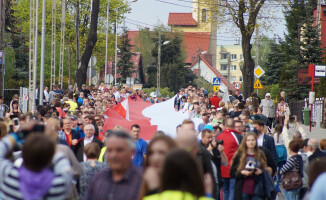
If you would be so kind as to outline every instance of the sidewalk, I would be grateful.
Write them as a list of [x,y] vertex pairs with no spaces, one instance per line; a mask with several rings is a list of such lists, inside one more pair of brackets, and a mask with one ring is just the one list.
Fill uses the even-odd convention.
[[[310,138],[322,139],[326,139],[326,129],[325,129],[320,128],[312,127],[311,132],[309,132],[309,124],[308,126],[303,124],[300,124],[301,127],[303,127],[307,134],[307,137]],[[290,124],[290,131],[294,131],[295,127],[294,124]]]

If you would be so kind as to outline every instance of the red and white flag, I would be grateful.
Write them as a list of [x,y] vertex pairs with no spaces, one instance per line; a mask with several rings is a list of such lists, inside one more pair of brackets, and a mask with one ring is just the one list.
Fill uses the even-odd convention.
[[118,113],[124,118],[128,120],[130,120],[129,117],[129,111],[128,98],[126,98],[126,99],[122,101],[119,105],[114,108],[114,110]]

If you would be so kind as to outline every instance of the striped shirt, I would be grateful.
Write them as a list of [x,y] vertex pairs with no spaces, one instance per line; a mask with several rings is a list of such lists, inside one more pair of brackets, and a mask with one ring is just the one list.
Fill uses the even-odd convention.
[[[13,145],[10,139],[11,136],[7,136],[0,141],[0,184],[1,198],[6,200],[17,199],[24,199],[20,190],[20,183],[19,168],[14,166],[13,163],[5,158],[8,152],[12,151]],[[69,191],[70,187],[72,184],[72,178],[71,167],[69,163],[68,159],[65,158],[63,153],[56,153],[53,158],[52,163],[52,168],[55,175],[50,188],[47,194],[42,198],[47,200],[56,199],[65,199],[67,191]]]
[[281,169],[281,171],[283,174],[287,172],[294,171],[298,171],[302,178],[303,176],[303,161],[301,155],[293,155],[295,156],[291,156],[283,166]]

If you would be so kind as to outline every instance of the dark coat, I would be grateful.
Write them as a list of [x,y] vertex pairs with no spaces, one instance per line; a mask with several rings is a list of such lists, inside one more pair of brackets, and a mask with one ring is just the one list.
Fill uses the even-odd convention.
[[273,159],[275,163],[275,166],[278,160],[278,158],[275,145],[274,138],[268,135],[264,134],[263,143],[263,147],[266,148],[270,152]]
[[[240,154],[236,154],[233,159],[231,168],[230,172],[231,178],[235,178],[236,180],[234,196],[234,200],[241,200],[242,191],[242,187],[244,179],[244,177],[241,173],[237,173],[237,169],[239,164],[241,155]],[[257,183],[255,191],[256,194],[261,196],[262,194],[267,197],[269,195],[273,195],[271,194],[264,194],[264,193],[266,191],[262,191],[261,190],[262,187],[267,187],[264,189],[269,189],[267,191],[273,191],[274,187],[274,186],[273,182],[271,185],[262,183],[262,181],[268,181],[263,179],[265,178],[260,176],[263,176],[265,170],[261,170],[263,171],[263,174],[258,176],[255,176],[255,182]],[[258,189],[257,187],[258,185]]]
[[275,173],[277,169],[277,165],[274,161],[272,156],[269,150],[264,147],[260,147],[260,148],[263,152],[265,154],[267,166],[272,168],[272,174],[276,174]]
[[313,154],[308,157],[309,163],[315,159],[319,157],[326,157],[326,154],[323,152],[319,150],[321,149],[317,148]]
[[[72,149],[78,161],[83,162],[81,161],[85,161],[83,160],[84,150],[84,138],[80,139],[78,143],[76,144],[78,145],[72,146]],[[93,142],[94,142],[98,144],[101,150],[103,146],[103,144],[99,139],[94,136],[92,143]]]

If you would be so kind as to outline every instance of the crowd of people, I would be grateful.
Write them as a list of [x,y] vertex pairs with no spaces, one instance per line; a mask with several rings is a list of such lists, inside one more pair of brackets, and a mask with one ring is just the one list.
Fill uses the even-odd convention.
[[137,123],[125,129],[117,123],[113,130],[103,130],[105,121],[108,117],[106,111],[128,98],[137,101],[157,103],[167,100],[164,98],[152,97],[141,90],[134,91],[130,88],[102,84],[90,87],[83,85],[81,89],[69,87],[65,92],[56,86],[49,92],[49,88],[45,87],[43,100],[35,112],[21,113],[18,94],[14,96],[7,109],[0,108],[0,174],[0,199],[25,199],[29,200],[46,199],[143,200],[190,200],[197,199],[238,200],[262,200],[279,198],[282,193],[287,200],[309,199],[314,200],[326,199],[326,194],[322,188],[326,178],[326,141],[309,138],[295,116],[292,123],[297,127],[293,133],[289,128],[291,114],[284,91],[279,95],[279,104],[273,101],[269,92],[261,99],[254,93],[246,100],[238,90],[227,95],[217,92],[209,93],[204,88],[198,89],[191,86],[181,89],[173,100],[175,112],[189,113],[188,118],[175,128],[176,137],[172,138],[162,131],[158,130],[150,141],[143,140],[140,135],[141,127]]

